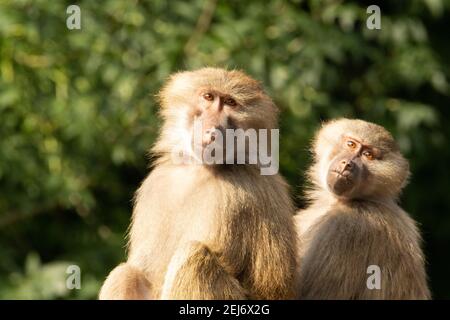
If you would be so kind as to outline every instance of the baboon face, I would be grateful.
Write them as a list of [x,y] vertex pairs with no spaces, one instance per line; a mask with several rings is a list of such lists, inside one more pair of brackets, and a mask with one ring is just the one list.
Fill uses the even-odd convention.
[[343,137],[343,140],[340,152],[334,158],[331,162],[328,170],[327,183],[329,188],[338,196],[351,196],[355,190],[360,189],[361,183],[369,178],[365,158],[372,160],[373,152],[367,147],[352,137]]
[[194,123],[201,123],[201,138],[199,142],[203,148],[214,141],[213,131],[220,130],[224,137],[226,129],[270,129],[276,127],[277,117],[277,108],[271,100],[264,92],[259,82],[239,71],[231,71],[215,68],[204,68],[196,71],[178,73],[172,76],[160,94],[162,110],[161,112],[165,122],[162,135],[166,139],[167,147],[181,144],[188,149],[196,146],[191,145],[194,140]]
[[[321,163],[325,174],[323,179],[324,187],[340,198],[355,199],[362,198],[395,197],[404,186],[409,174],[409,163],[404,159],[391,135],[382,126],[360,120],[343,119],[326,124],[319,134],[316,144],[316,155]],[[322,161],[320,154],[325,154]]]

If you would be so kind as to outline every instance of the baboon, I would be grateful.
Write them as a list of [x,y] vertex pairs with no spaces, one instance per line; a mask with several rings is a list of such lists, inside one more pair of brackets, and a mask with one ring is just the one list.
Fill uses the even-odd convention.
[[[390,133],[381,126],[361,120],[340,119],[325,124],[316,136],[313,145],[314,162],[308,172],[311,185],[306,194],[311,206],[296,215],[295,220],[298,236],[298,258],[299,262],[298,281],[298,298],[303,299],[430,299],[424,263],[424,256],[421,249],[421,237],[415,222],[397,203],[399,194],[407,182],[409,175],[409,163],[401,154],[397,145]],[[378,285],[372,276],[381,278]],[[371,273],[379,267],[380,274]]]
[[[296,236],[292,218],[295,213],[287,184],[280,175],[261,175],[259,164],[196,163],[193,150],[198,147],[203,150],[216,141],[217,133],[224,132],[228,129],[277,129],[277,107],[263,90],[261,84],[240,71],[230,71],[214,68],[204,68],[199,70],[174,74],[159,94],[163,123],[160,135],[151,153],[157,158],[153,169],[137,191],[129,236],[128,261],[116,267],[109,275],[100,292],[100,299],[285,299],[295,298],[295,278],[296,265],[295,246]],[[202,122],[201,139],[195,143],[194,124],[198,120]],[[173,161],[181,150],[184,162]]]

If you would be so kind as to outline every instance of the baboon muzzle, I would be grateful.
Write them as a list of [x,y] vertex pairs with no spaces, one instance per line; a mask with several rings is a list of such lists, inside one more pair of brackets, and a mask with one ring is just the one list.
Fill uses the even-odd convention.
[[353,190],[359,183],[360,178],[361,174],[361,162],[359,158],[351,156],[353,157],[345,157],[337,159],[333,161],[330,167],[327,177],[327,182],[328,186],[333,193],[339,196],[350,196]]

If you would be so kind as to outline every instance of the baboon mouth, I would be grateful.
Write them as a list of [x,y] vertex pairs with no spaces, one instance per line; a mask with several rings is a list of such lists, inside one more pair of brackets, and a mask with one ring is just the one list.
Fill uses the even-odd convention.
[[[340,177],[345,178],[348,182],[352,181],[352,178],[350,176],[351,174],[347,171],[341,172],[337,170],[332,170],[332,172],[336,174]],[[348,172],[346,175],[345,172]]]

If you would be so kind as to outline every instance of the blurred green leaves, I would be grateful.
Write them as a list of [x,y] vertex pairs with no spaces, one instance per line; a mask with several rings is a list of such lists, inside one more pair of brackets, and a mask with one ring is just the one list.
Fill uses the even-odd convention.
[[89,276],[83,280],[83,287],[79,289],[69,289],[66,284],[67,280],[67,272],[68,268],[71,264],[65,261],[51,262],[46,264],[42,264],[39,257],[36,253],[30,253],[25,260],[25,270],[23,274],[14,272],[9,275],[9,285],[0,288],[0,298],[7,299],[52,299],[71,298],[77,293],[79,298],[89,298],[97,295],[99,285],[98,281]]

